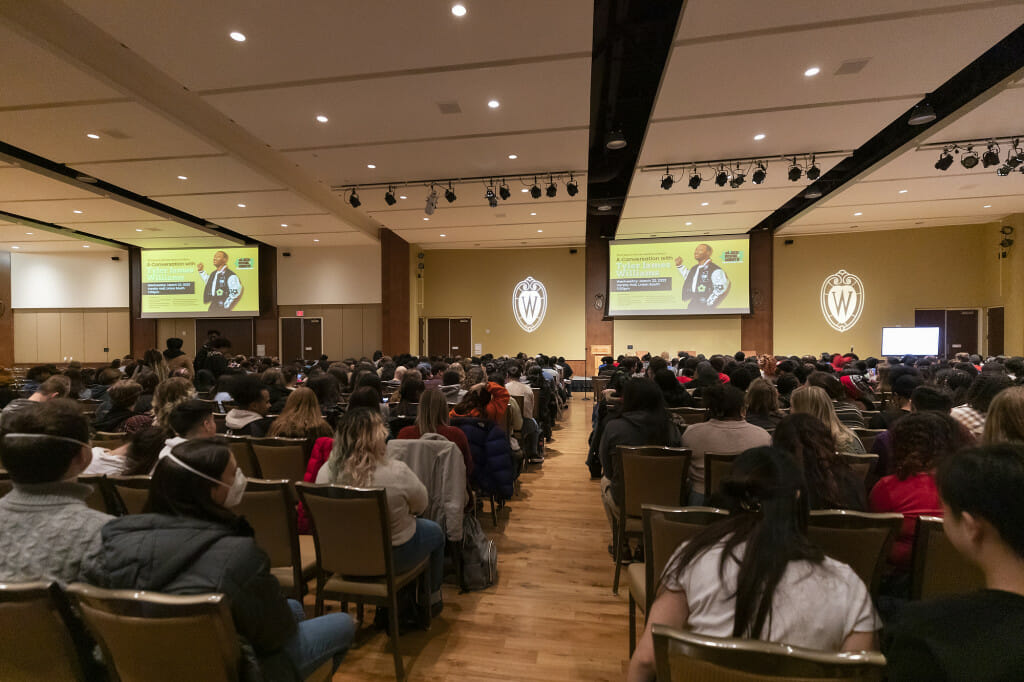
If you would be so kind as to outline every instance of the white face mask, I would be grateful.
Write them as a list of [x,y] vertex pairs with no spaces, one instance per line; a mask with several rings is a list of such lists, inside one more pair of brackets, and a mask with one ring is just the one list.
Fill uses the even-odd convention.
[[240,503],[247,484],[247,478],[240,468],[236,468],[233,482],[229,485],[221,480],[214,478],[203,473],[186,464],[172,454],[168,454],[166,457],[172,460],[181,467],[202,478],[222,486],[230,488],[223,506],[228,508],[235,507]]

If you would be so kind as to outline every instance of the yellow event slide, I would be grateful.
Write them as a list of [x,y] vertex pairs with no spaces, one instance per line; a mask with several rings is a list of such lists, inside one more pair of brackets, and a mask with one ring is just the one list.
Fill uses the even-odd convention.
[[259,311],[258,247],[231,247],[222,249],[216,248],[145,250],[141,251],[141,295],[142,317],[202,317],[257,316]]
[[703,315],[745,314],[750,312],[749,279],[749,239],[745,234],[719,237],[691,237],[670,239],[614,240],[609,245],[609,316]]

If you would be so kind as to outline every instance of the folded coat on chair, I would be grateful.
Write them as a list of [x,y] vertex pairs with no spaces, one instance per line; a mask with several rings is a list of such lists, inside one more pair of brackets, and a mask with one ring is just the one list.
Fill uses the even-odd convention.
[[437,522],[445,532],[448,541],[459,542],[463,537],[463,514],[467,502],[465,462],[458,446],[439,434],[429,432],[418,439],[397,439],[387,442],[387,453],[389,457],[402,461],[414,472],[427,489],[429,501],[424,517]]

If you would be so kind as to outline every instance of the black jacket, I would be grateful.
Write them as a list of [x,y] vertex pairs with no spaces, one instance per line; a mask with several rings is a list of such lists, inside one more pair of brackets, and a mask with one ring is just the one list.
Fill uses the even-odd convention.
[[620,507],[623,503],[622,497],[623,491],[622,472],[616,468],[612,455],[618,445],[642,446],[640,445],[677,446],[681,445],[681,435],[677,427],[663,415],[642,411],[633,411],[609,420],[606,425],[600,442],[599,453],[604,477],[612,481],[612,497]]
[[159,514],[140,514],[121,517],[108,522],[102,529],[103,548],[96,560],[85,567],[89,582],[109,589],[140,589],[172,594],[222,593],[228,596],[236,629],[252,646],[263,664],[270,654],[279,653],[272,658],[282,658],[281,647],[296,630],[295,620],[274,576],[270,574],[269,556],[255,544],[251,527],[241,518],[233,526],[189,517],[177,517]]

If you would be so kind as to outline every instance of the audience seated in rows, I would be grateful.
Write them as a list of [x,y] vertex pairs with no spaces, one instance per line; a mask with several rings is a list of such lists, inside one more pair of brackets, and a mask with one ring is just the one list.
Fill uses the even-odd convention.
[[23,409],[32,408],[41,403],[57,398],[67,398],[71,388],[71,383],[68,378],[60,375],[53,375],[40,382],[28,398],[17,398],[10,401],[0,412],[0,429],[5,429],[8,421],[14,418],[17,413]]
[[321,412],[320,405],[314,392],[310,388],[300,387],[292,391],[288,397],[283,410],[273,422],[267,432],[268,437],[275,437],[313,439],[333,436],[333,431]]
[[865,454],[864,445],[851,429],[840,421],[835,411],[833,402],[822,388],[807,384],[793,391],[791,398],[791,414],[807,413],[821,421],[831,433],[838,452],[853,454]]
[[225,423],[228,435],[243,435],[257,437],[265,436],[272,423],[273,419],[267,417],[270,406],[269,391],[255,375],[240,375],[233,378],[231,382],[231,394],[237,406],[228,412],[225,419]]
[[803,470],[808,489],[809,505],[812,510],[827,509],[844,509],[858,511],[867,511],[867,501],[863,479],[855,474],[849,465],[837,451],[832,434],[821,421],[808,414],[797,413],[785,417],[779,422],[772,435],[772,446],[792,455]]
[[97,410],[92,421],[92,426],[95,431],[106,432],[113,432],[124,431],[125,423],[135,414],[134,407],[142,391],[140,384],[132,380],[120,380],[113,384],[107,391],[105,395],[108,401]]

